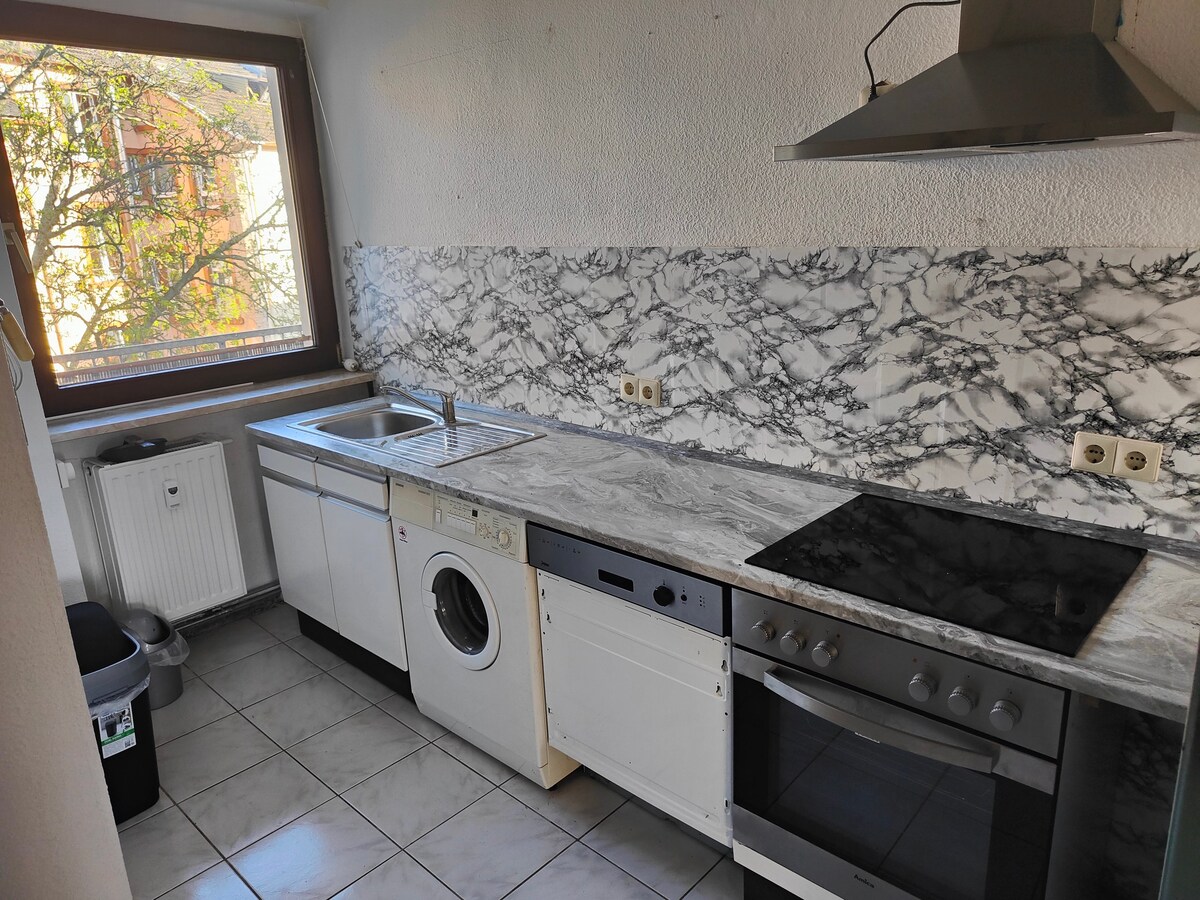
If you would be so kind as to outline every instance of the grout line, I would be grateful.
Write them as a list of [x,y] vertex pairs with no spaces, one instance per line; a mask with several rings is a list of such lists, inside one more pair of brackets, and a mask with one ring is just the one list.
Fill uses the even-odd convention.
[[572,841],[568,845],[554,855],[528,876],[503,895],[503,897],[507,897],[518,890],[522,886],[535,877],[540,872],[551,864],[553,861],[580,842],[572,836]]

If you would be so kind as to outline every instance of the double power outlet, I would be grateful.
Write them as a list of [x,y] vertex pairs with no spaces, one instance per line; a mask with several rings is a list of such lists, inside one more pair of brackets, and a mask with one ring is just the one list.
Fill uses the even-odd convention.
[[644,378],[629,374],[620,374],[618,385],[618,391],[620,399],[626,402],[635,403],[656,407],[661,406],[661,383],[659,379]]
[[1108,436],[1085,432],[1076,432],[1071,458],[1071,468],[1101,474],[1114,475],[1135,481],[1154,482],[1158,479],[1163,453],[1163,445],[1158,443]]

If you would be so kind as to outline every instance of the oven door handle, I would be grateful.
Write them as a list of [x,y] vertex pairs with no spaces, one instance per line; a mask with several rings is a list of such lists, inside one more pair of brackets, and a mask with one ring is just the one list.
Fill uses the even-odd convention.
[[772,667],[763,674],[763,686],[790,703],[832,724],[849,730],[866,739],[947,764],[985,773],[993,773],[998,758],[997,747],[986,742],[970,740],[956,729],[923,719],[901,709],[779,667]]

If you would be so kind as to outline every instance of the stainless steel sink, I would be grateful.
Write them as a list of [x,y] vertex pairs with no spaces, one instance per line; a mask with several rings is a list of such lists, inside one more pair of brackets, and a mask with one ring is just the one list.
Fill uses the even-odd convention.
[[434,467],[439,467],[514,446],[543,435],[510,427],[460,419],[449,426],[438,416],[410,407],[393,404],[378,406],[314,418],[291,426],[300,430],[320,434],[370,447],[397,458]]
[[302,430],[358,442],[377,442],[381,439],[407,434],[443,424],[438,417],[420,410],[395,404],[389,404],[311,419],[293,426]]
[[430,415],[404,411],[389,409],[374,410],[343,418],[317,424],[314,430],[345,438],[357,440],[377,439],[406,433],[440,423],[438,419]]

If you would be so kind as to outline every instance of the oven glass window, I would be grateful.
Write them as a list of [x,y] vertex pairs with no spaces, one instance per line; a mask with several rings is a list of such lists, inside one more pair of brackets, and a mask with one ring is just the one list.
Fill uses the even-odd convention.
[[1008,779],[942,763],[882,744],[838,727],[785,701],[748,677],[738,675],[735,682],[735,803],[760,817],[923,900],[1034,900],[1043,896],[1052,821],[1053,797]]

